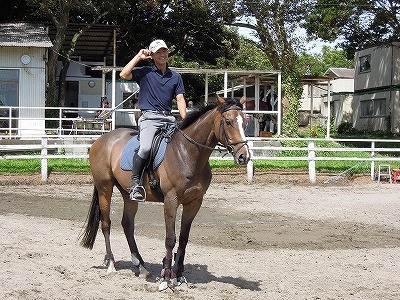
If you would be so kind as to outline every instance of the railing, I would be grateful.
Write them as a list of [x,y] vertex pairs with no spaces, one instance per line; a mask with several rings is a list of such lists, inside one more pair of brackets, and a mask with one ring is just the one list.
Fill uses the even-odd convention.
[[[0,138],[23,138],[32,136],[55,135],[59,136],[70,135],[100,135],[111,130],[112,126],[112,121],[110,117],[113,111],[111,108],[87,108],[65,107],[14,107],[0,106]],[[126,113],[134,113],[140,111],[136,109],[118,109],[117,111],[122,111]]]
[[[316,162],[325,160],[334,161],[342,161],[369,162],[370,166],[371,181],[375,179],[375,163],[384,162],[396,162],[400,161],[400,152],[400,148],[380,147],[375,146],[378,144],[395,144],[400,143],[400,140],[362,139],[335,139],[279,138],[249,138],[249,147],[252,154],[252,159],[247,166],[247,178],[250,183],[253,179],[254,175],[254,160],[297,161],[307,161],[310,182],[316,182],[317,173],[316,170]],[[91,136],[86,135],[84,136],[66,136],[58,137],[44,136],[39,138],[35,137],[25,140],[25,145],[17,144],[17,140],[12,140],[5,143],[0,143],[0,159],[30,159],[37,158],[41,159],[41,168],[42,180],[46,181],[48,177],[47,168],[47,160],[55,158],[75,158],[88,159],[88,150],[93,142],[99,137],[95,135]],[[351,147],[321,147],[315,144],[328,141],[330,142],[353,143],[361,143],[370,145],[371,146]],[[340,155],[331,156],[327,157],[319,154],[324,152],[331,152],[336,153],[345,152],[364,153],[364,156],[348,157],[344,157]],[[209,159],[215,160],[233,160],[231,155],[223,155],[215,150]],[[285,147],[280,144],[285,141],[290,141],[303,142],[306,146]],[[280,156],[277,154],[285,151],[301,151],[293,156]],[[40,151],[40,154],[15,154],[20,151]],[[380,157],[376,155],[381,152],[392,154]]]
[[[129,114],[135,117],[135,124],[131,124],[135,127],[137,119],[140,115],[140,110],[131,108],[101,108],[91,107],[87,108],[67,107],[20,107],[0,106],[0,138],[23,138],[33,136],[55,135],[61,137],[67,135],[73,136],[84,135],[100,135],[111,130],[113,128],[118,127],[118,118],[112,113],[120,113]],[[274,111],[243,111],[249,116],[253,116],[254,121],[252,124],[254,127],[249,135],[258,136],[259,130],[259,122],[257,120],[259,116],[264,115],[274,114]],[[268,124],[276,130],[276,127],[271,120]],[[179,115],[179,110],[173,110],[174,114]]]

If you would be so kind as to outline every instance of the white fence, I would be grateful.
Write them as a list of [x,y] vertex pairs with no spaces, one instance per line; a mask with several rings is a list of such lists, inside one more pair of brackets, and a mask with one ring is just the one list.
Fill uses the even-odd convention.
[[[53,135],[61,136],[66,135],[70,135],[101,134],[107,132],[111,129],[112,124],[110,116],[116,111],[109,108],[86,108],[64,107],[12,107],[0,106],[0,138],[23,138],[32,136]],[[134,109],[118,109],[120,112],[133,114],[139,110]]]
[[[96,135],[104,133],[121,126],[126,127],[133,127],[137,125],[137,121],[141,113],[139,109],[118,107],[114,109],[110,108],[100,108],[52,107],[20,107],[0,106],[0,138],[23,138],[31,136],[56,135],[60,137],[66,135]],[[244,111],[249,118],[248,127],[246,131],[249,136],[258,136],[260,131],[265,129],[260,127],[259,118],[264,119],[268,116],[276,114],[276,111]],[[268,121],[263,120],[262,126],[267,126],[273,131],[277,130],[276,125],[272,120]],[[179,116],[179,110],[172,110],[173,114]]]
[[[354,161],[356,164],[360,162],[368,162],[370,166],[371,179],[374,180],[376,171],[375,164],[400,161],[400,157],[393,156],[393,154],[400,155],[400,148],[380,147],[376,147],[377,144],[387,145],[400,143],[400,140],[356,139],[322,139],[280,138],[249,138],[249,147],[252,154],[252,159],[247,166],[247,178],[250,183],[254,175],[254,160],[297,161],[307,161],[310,182],[315,183],[317,175],[316,166],[316,162],[324,160],[335,161]],[[0,139],[0,159],[41,159],[41,168],[42,180],[46,181],[48,177],[48,159],[59,158],[75,158],[87,159],[90,146],[100,135],[86,135],[84,136],[65,136],[59,137],[55,136],[31,137],[23,140],[11,139]],[[327,148],[318,146],[319,142],[328,142],[354,143],[361,143],[371,145],[367,147],[331,147]],[[214,151],[210,159],[215,160],[232,160],[232,155],[223,155],[218,151]],[[293,141],[302,142],[307,145],[293,147],[280,145],[285,141]],[[276,155],[283,151],[301,151],[301,155],[291,156],[282,156]],[[349,157],[342,157],[339,152],[353,152],[359,154],[364,153],[364,155]],[[323,152],[332,152],[338,154],[328,157],[321,155]],[[38,152],[36,154],[17,154],[21,151],[25,152],[30,151]],[[381,157],[376,156],[381,152],[392,154]]]

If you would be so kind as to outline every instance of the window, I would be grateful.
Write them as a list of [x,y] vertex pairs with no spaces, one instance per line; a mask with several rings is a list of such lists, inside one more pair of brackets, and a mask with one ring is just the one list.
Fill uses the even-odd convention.
[[0,106],[12,106],[16,107],[19,103],[18,99],[19,81],[19,70],[13,69],[0,69]]
[[368,55],[362,56],[359,58],[359,62],[360,66],[359,69],[359,73],[363,73],[370,72],[371,68],[371,56],[370,54]]
[[[8,108],[1,108],[2,106],[6,106],[17,107],[19,104],[19,70],[13,69],[0,69],[0,127],[8,129],[11,125],[12,129],[16,127],[16,119],[13,119],[10,125],[9,119],[10,117],[10,112]],[[13,109],[11,113],[11,117],[15,118],[17,115],[16,109]],[[0,133],[4,130],[0,129]]]
[[360,106],[361,104],[361,117],[382,117],[386,116],[386,99],[373,99],[371,100],[367,100],[361,101]]

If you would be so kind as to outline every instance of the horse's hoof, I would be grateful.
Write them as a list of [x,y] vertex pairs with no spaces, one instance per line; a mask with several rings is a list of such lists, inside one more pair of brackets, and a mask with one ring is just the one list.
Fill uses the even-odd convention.
[[107,269],[107,274],[114,273],[116,272],[116,270],[113,262],[110,262]]
[[168,282],[166,281],[162,281],[159,286],[159,290],[158,288],[159,291],[163,291],[169,288]]
[[106,255],[103,262],[103,265],[107,267],[107,274],[113,273],[116,272],[115,265],[115,263],[113,255],[112,254],[110,255]]
[[184,283],[188,284],[187,283],[187,281],[185,277],[183,276],[181,276],[175,279],[176,281],[175,285],[178,286],[182,285]]
[[146,278],[150,276],[150,273],[144,266],[140,265],[134,268],[136,269],[135,274],[135,275],[141,278]]

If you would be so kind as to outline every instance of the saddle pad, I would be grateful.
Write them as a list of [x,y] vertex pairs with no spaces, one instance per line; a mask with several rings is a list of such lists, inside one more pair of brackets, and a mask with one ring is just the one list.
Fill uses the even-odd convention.
[[[120,161],[120,165],[121,169],[126,171],[130,171],[132,170],[134,153],[138,150],[139,146],[139,140],[137,139],[137,135],[134,135],[126,144],[121,155]],[[162,162],[164,158],[165,153],[167,144],[165,139],[162,139],[160,145],[159,149],[158,149],[153,162],[152,166],[152,170],[155,170]]]

